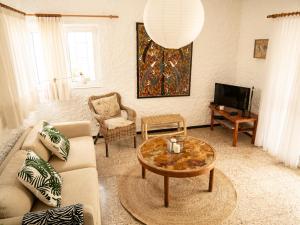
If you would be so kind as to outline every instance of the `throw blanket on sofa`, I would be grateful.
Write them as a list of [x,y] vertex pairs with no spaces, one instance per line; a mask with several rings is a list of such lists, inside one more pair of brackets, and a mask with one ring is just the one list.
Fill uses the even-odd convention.
[[65,207],[57,208],[50,209],[46,211],[36,212],[30,212],[24,215],[22,222],[22,225],[58,225],[56,224],[65,225],[83,225],[83,205],[81,204],[77,204],[69,206]]

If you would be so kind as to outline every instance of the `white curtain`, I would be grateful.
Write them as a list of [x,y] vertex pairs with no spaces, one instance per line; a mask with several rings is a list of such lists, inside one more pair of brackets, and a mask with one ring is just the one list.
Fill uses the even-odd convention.
[[24,118],[26,118],[30,111],[33,110],[35,105],[38,101],[37,91],[35,85],[33,67],[34,67],[33,58],[28,47],[29,39],[26,27],[25,16],[0,7],[0,50],[1,48],[0,57],[0,82],[1,86],[0,91],[0,111],[1,127],[14,128],[21,125]]
[[45,96],[50,100],[68,100],[70,97],[70,87],[68,75],[67,71],[67,67],[62,35],[62,25],[60,17],[38,17],[38,22],[40,30],[44,60],[48,82],[42,86],[41,91],[43,91]]
[[270,46],[268,54],[268,69],[266,85],[263,91],[263,96],[259,116],[259,121],[256,144],[262,147],[290,167],[297,167],[299,163],[300,151],[300,17],[286,17],[284,18],[275,19],[272,21],[274,28],[273,33],[270,39]]

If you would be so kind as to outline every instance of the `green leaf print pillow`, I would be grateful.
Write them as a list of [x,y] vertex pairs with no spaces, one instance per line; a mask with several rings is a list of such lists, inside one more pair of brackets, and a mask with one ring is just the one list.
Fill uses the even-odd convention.
[[32,151],[28,151],[27,156],[22,166],[18,172],[18,180],[36,196],[40,200],[46,204],[53,207],[60,207],[61,201],[62,178],[54,169],[50,164],[42,159],[36,154]]
[[54,127],[48,123],[44,121],[42,130],[39,133],[39,137],[42,143],[54,154],[59,158],[65,161],[66,161],[69,153],[70,148],[70,144],[69,140]]

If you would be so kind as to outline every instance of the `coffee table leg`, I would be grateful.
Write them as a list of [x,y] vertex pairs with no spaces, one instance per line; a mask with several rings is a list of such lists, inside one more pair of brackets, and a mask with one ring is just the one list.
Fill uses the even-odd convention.
[[146,172],[144,167],[142,165],[142,178],[145,179]]
[[209,192],[212,192],[213,190],[214,175],[214,170],[213,168],[210,172],[209,181]]
[[169,205],[169,177],[165,176],[164,177],[164,201],[165,207],[168,207]]

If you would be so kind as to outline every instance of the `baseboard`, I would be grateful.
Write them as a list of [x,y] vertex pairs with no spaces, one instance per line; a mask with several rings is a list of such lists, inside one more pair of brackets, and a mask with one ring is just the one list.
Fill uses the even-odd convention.
[[[174,131],[178,129],[176,128],[165,128],[167,129],[163,129],[151,130],[147,132],[149,133],[158,133],[165,132]],[[197,125],[195,126],[188,126],[187,128],[188,130],[192,129],[203,128],[207,128],[211,126],[209,125]],[[138,131],[137,134],[141,134],[141,131]],[[221,126],[217,124],[215,125],[213,126]],[[99,136],[99,138],[103,138],[103,136]],[[93,138],[96,138],[96,136],[93,136]]]

